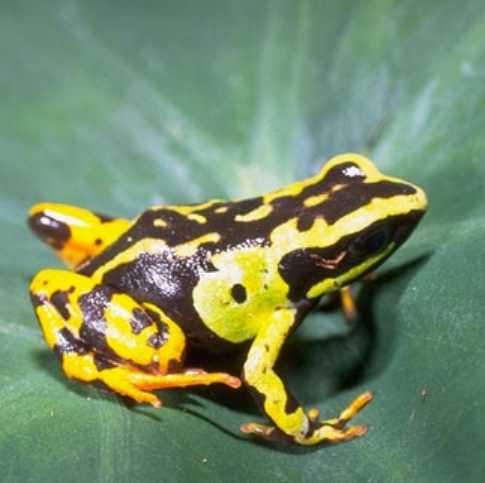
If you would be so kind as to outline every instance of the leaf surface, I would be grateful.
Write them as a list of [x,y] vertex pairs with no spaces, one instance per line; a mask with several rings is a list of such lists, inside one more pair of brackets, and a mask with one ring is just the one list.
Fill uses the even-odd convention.
[[[141,481],[194,482],[442,482],[483,481],[485,434],[485,325],[483,321],[483,296],[485,289],[485,190],[485,12],[481,1],[298,1],[97,2],[21,0],[0,5],[0,43],[2,47],[0,131],[0,456],[2,482],[122,482]],[[359,392],[373,390],[377,398],[357,419],[371,427],[368,436],[349,444],[313,450],[283,449],[254,443],[237,432],[240,423],[260,418],[244,391],[202,390],[164,394],[165,409],[129,408],[113,395],[64,379],[55,357],[42,342],[27,295],[28,282],[38,269],[60,263],[28,233],[25,222],[28,206],[42,200],[70,203],[130,218],[154,202],[188,203],[211,197],[233,198],[257,194],[314,173],[324,158],[343,151],[357,151],[372,157],[384,172],[408,179],[425,188],[430,201],[429,213],[408,243],[380,269],[378,279],[359,290],[360,320],[350,335],[339,313],[312,315],[291,341],[278,369],[306,406],[315,405],[331,417]]]

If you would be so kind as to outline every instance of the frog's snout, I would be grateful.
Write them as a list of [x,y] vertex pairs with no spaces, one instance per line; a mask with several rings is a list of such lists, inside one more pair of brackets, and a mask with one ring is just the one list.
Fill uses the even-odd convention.
[[412,233],[426,212],[427,206],[428,204],[425,192],[420,188],[412,184],[415,192],[407,197],[406,204],[406,209],[407,213],[397,226],[392,237],[396,247],[402,245]]
[[56,213],[43,208],[43,203],[32,207],[29,213],[28,224],[31,229],[40,239],[53,248],[59,251],[71,237],[71,231],[68,225],[60,217],[56,217]]
[[413,186],[416,192],[413,196],[413,200],[415,207],[416,210],[422,210],[424,215],[424,213],[427,209],[428,203],[427,197],[424,191],[420,188],[414,185]]

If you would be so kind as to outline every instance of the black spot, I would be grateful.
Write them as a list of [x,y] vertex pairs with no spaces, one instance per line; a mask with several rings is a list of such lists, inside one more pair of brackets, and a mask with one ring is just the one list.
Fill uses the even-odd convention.
[[85,344],[74,336],[66,327],[57,332],[57,342],[54,348],[58,354],[69,353],[75,353],[81,355],[88,354],[88,349]]
[[148,344],[152,347],[156,349],[158,349],[163,345],[166,343],[167,339],[162,334],[156,333],[158,334],[154,334],[148,338]]
[[231,294],[233,298],[236,302],[240,304],[246,301],[247,297],[247,295],[246,288],[241,284],[235,284],[231,289]]
[[115,219],[111,216],[106,215],[95,212],[94,215],[98,217],[101,223],[111,222]]
[[162,322],[158,313],[153,311],[149,309],[145,309],[146,313],[149,317],[151,321],[155,323],[157,325],[158,331],[162,336],[164,339],[168,339],[169,335],[169,329],[167,325],[163,322]]
[[59,290],[52,294],[50,301],[62,317],[66,322],[70,317],[70,313],[68,307],[69,301],[68,296],[68,292]]
[[298,218],[297,225],[297,229],[301,232],[307,231],[311,229],[314,223],[316,218],[314,213],[310,211],[303,211],[301,215]]
[[60,250],[71,237],[71,231],[68,225],[42,212],[40,212],[28,218],[28,223],[33,232],[43,241],[55,249]]
[[95,246],[99,246],[103,243],[101,238],[96,238],[94,242]]
[[135,308],[130,319],[130,324],[132,328],[133,333],[137,335],[140,334],[143,329],[150,326],[152,322],[151,322],[150,318],[146,315],[144,311],[138,308]]
[[117,367],[118,364],[108,360],[98,353],[94,353],[94,355],[93,359],[96,367],[98,371],[102,371],[107,369],[111,369],[115,367]]
[[31,292],[30,295],[31,301],[34,307],[34,309],[45,304],[47,302],[47,298],[43,295],[38,294]]

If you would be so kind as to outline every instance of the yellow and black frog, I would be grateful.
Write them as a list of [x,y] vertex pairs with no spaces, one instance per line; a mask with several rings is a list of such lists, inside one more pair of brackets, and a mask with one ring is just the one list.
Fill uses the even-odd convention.
[[230,202],[215,200],[193,205],[154,206],[134,220],[111,218],[71,206],[47,203],[38,204],[31,209],[29,223],[34,232],[57,252],[72,271],[47,269],[37,273],[30,286],[33,305],[47,344],[59,355],[63,370],[68,377],[87,382],[100,382],[113,391],[136,401],[159,407],[161,403],[154,390],[221,383],[236,389],[242,384],[239,378],[223,372],[209,373],[201,369],[184,369],[184,354],[194,346],[209,353],[250,346],[242,371],[242,379],[271,422],[271,427],[251,422],[242,426],[243,431],[268,439],[285,438],[302,445],[344,441],[363,434],[366,427],[345,424],[373,398],[369,392],[358,396],[337,418],[321,421],[317,409],[306,411],[289,393],[273,368],[286,340],[323,295],[339,290],[378,266],[407,239],[425,212],[427,201],[423,191],[410,183],[381,174],[370,160],[356,154],[344,154],[331,158],[316,175],[260,197]]

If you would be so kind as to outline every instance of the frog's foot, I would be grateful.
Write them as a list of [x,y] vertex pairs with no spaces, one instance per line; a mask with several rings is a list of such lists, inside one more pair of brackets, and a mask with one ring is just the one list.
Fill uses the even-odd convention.
[[159,408],[162,404],[156,395],[149,392],[143,391],[130,381],[131,370],[123,367],[117,367],[100,359],[95,353],[83,353],[78,350],[78,352],[65,352],[61,354],[62,367],[65,374],[70,378],[89,383],[101,382],[106,387],[118,394],[132,399],[140,403],[147,403]]
[[187,387],[197,385],[207,385],[217,383],[225,384],[233,388],[238,388],[241,384],[239,379],[224,373],[207,373],[202,370],[171,374],[151,374],[136,368],[119,366],[103,362],[94,353],[82,354],[70,352],[62,354],[62,367],[68,377],[87,382],[99,381],[114,392],[123,396],[128,397],[139,403],[148,403],[155,407],[161,407],[162,403],[158,397],[150,391],[163,389]]
[[317,408],[313,408],[308,411],[308,416],[312,424],[331,426],[340,429],[344,428],[347,423],[366,406],[372,401],[373,395],[370,391],[366,391],[353,400],[340,414],[338,417],[326,420],[319,421],[320,413]]
[[365,392],[352,401],[340,414],[338,417],[327,420],[320,421],[320,411],[314,407],[307,412],[307,416],[309,423],[309,429],[306,435],[290,437],[274,426],[264,425],[257,423],[246,423],[241,426],[241,431],[270,441],[277,441],[282,442],[294,441],[301,445],[334,444],[350,440],[363,435],[367,433],[367,427],[358,425],[346,428],[346,424],[370,402],[374,396],[369,392]]
[[34,308],[48,345],[60,355],[63,369],[67,376],[86,382],[101,382],[115,392],[133,399],[138,402],[146,402],[158,407],[161,401],[149,391],[169,388],[220,383],[236,388],[241,384],[239,379],[224,373],[207,373],[200,369],[181,370],[185,348],[185,337],[180,327],[158,308],[150,304],[139,304],[126,294],[121,294],[80,274],[57,270],[43,270],[34,279],[31,285],[31,292]]
[[315,445],[321,443],[336,443],[348,440],[365,434],[366,428],[362,426],[345,427],[346,423],[369,403],[372,398],[371,393],[367,392],[358,397],[335,418],[324,421],[319,420],[320,415],[317,409],[311,409],[308,413],[288,391],[283,382],[274,371],[274,367],[277,357],[289,331],[297,324],[299,315],[296,309],[282,309],[272,314],[261,327],[249,350],[243,371],[244,381],[260,406],[275,426],[267,426],[255,423],[244,424],[241,428],[243,432],[253,434],[260,437],[273,440],[282,438],[303,445]]
[[346,429],[337,429],[330,426],[323,426],[319,428],[312,433],[304,437],[293,438],[288,436],[275,426],[265,425],[257,423],[246,423],[241,426],[240,431],[271,442],[286,443],[297,443],[304,446],[311,446],[321,444],[335,444],[351,440],[366,434],[367,430],[366,426],[352,426]]
[[131,223],[124,219],[117,219],[94,213],[89,210],[68,205],[49,203],[40,203],[35,205],[30,209],[28,223],[33,232],[43,241],[50,246],[69,267],[74,268],[79,266],[94,257],[119,237],[128,229]]
[[[140,371],[131,370],[126,372],[125,377],[130,384],[143,391],[149,391],[172,388],[182,388],[200,385],[209,385],[217,383],[224,384],[232,388],[236,389],[241,386],[241,382],[239,378],[230,375],[226,373],[208,373],[200,369],[195,370],[189,369],[180,373],[166,374],[150,374]],[[143,400],[138,402],[144,402]],[[134,399],[137,400],[136,396]]]
[[319,420],[320,416],[319,410],[315,408],[310,409],[307,414],[310,422],[310,427],[313,428],[301,443],[309,445],[320,443],[337,443],[355,438],[364,435],[367,431],[367,427],[358,425],[346,428],[347,423],[356,415],[368,404],[372,401],[373,397],[372,393],[367,391],[356,398],[340,413],[338,417],[326,420]]
[[[342,310],[346,320],[349,322],[353,322],[356,320],[358,313],[357,306],[354,295],[352,293],[350,286],[347,286],[340,289],[338,293],[339,293]],[[376,278],[376,272],[370,272],[365,275],[363,279],[367,282],[373,282]]]

